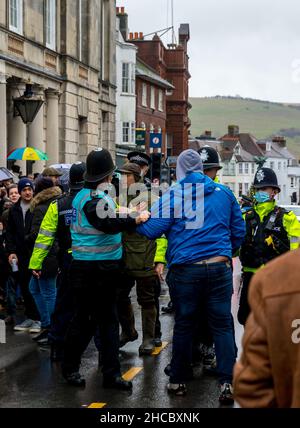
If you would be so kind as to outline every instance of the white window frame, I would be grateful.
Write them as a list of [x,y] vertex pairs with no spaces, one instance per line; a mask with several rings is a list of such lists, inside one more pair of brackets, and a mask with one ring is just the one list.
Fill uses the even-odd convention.
[[238,183],[238,194],[240,198],[243,194],[243,183]]
[[147,98],[147,85],[148,84],[144,83],[142,85],[142,106],[144,107],[148,107]]
[[243,167],[243,163],[240,162],[239,165],[239,175],[243,175],[243,171],[244,171]]
[[[130,143],[130,122],[122,122],[122,140],[123,144],[127,144]],[[127,138],[123,138],[125,137],[125,130],[127,130],[126,134],[127,136]]]
[[131,143],[134,144],[135,144],[136,136],[136,124],[135,122],[131,122]]
[[275,162],[274,161],[270,161],[270,167],[273,171],[275,168]]
[[155,87],[153,86],[151,86],[150,101],[150,108],[155,110],[156,108],[155,96],[156,94]]
[[249,173],[249,163],[246,162],[245,164],[244,171],[245,169],[245,174],[248,175]]
[[135,94],[136,86],[136,74],[135,65],[133,62],[131,65],[131,94]]
[[251,166],[251,171],[254,176],[255,173],[255,163],[252,163]]
[[53,50],[56,50],[56,0],[45,0],[45,25],[46,43],[46,47]]
[[282,165],[280,161],[278,163],[278,171],[281,171],[281,165]]
[[[18,34],[23,35],[23,0],[9,0],[9,27],[10,31],[12,31]],[[15,15],[16,21],[16,25],[12,24],[12,3],[15,3],[16,9],[16,17]]]
[[247,195],[249,191],[250,187],[249,183],[244,183],[244,193]]
[[163,103],[164,97],[163,90],[159,90],[158,95],[158,110],[162,112],[164,111],[164,101]]
[[[130,63],[126,62],[123,62],[122,65],[122,93],[124,93],[128,94],[131,92],[130,83]],[[126,74],[125,72],[126,69]]]

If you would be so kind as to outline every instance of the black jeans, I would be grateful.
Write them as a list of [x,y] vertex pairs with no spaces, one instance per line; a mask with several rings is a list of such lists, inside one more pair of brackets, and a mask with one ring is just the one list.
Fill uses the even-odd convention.
[[67,332],[65,340],[64,353],[62,368],[64,374],[75,372],[79,370],[82,356],[98,327],[99,328],[103,366],[102,370],[103,375],[106,379],[120,376],[119,349],[119,328],[116,307],[116,286],[120,279],[119,271],[114,263],[113,268],[110,268],[110,262],[85,262],[76,260],[72,262],[70,274],[70,281],[72,289],[72,294],[74,298],[74,314]]
[[252,278],[254,274],[251,272],[243,272],[242,277],[242,287],[240,297],[239,308],[237,318],[238,316],[238,320],[241,325],[245,325],[248,317],[251,311],[248,301],[248,296],[249,286]]

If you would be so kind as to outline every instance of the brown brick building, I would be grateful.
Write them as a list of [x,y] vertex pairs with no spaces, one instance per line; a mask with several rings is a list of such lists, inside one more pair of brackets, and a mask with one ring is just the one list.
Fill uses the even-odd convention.
[[136,122],[137,128],[144,129],[146,130],[146,149],[149,153],[150,137],[151,133],[162,133],[162,153],[166,153],[166,121],[167,117],[166,96],[166,91],[171,91],[175,88],[170,83],[161,77],[150,67],[142,61],[138,60],[136,66],[136,93],[137,97],[136,102]]
[[137,46],[138,50],[138,59],[152,68],[163,79],[171,83],[175,89],[167,91],[166,100],[166,138],[167,152],[169,156],[174,156],[178,155],[184,150],[188,148],[188,138],[190,123],[188,112],[191,107],[189,103],[189,81],[190,77],[189,68],[189,60],[187,52],[188,42],[190,38],[189,24],[181,24],[179,31],[179,44],[173,45],[166,48],[158,35],[155,35],[152,40],[145,40],[142,33],[129,33],[129,41]]

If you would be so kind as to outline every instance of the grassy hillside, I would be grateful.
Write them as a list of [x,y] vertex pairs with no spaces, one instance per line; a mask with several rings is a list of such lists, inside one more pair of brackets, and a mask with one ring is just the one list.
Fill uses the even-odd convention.
[[237,98],[216,97],[212,98],[191,98],[190,101],[193,107],[190,113],[192,124],[191,132],[193,136],[201,135],[206,130],[211,130],[214,137],[219,137],[225,134],[229,124],[235,124],[240,126],[240,132],[250,132],[258,138],[266,138],[275,135],[284,135],[287,139],[289,148],[300,160],[300,106],[267,102],[263,101]]

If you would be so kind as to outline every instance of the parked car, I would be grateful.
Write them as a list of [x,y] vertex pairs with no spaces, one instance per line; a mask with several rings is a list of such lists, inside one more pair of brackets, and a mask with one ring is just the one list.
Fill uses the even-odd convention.
[[300,221],[300,206],[298,205],[282,205],[280,206],[288,211],[293,211],[297,217],[298,221]]

